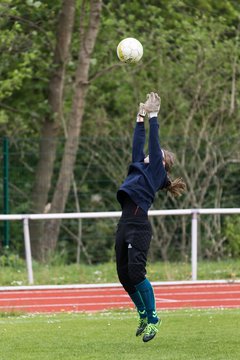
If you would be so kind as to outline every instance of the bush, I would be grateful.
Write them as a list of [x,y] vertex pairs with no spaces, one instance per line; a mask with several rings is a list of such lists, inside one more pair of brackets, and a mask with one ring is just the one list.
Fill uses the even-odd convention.
[[24,260],[19,257],[19,255],[12,253],[10,253],[8,249],[5,249],[2,255],[0,255],[0,267],[4,267],[8,266],[13,268],[17,268],[20,267],[25,266]]
[[240,216],[238,215],[231,215],[233,216],[226,217],[225,231],[225,235],[227,239],[227,243],[226,248],[227,251],[229,256],[234,257],[238,257],[240,254]]

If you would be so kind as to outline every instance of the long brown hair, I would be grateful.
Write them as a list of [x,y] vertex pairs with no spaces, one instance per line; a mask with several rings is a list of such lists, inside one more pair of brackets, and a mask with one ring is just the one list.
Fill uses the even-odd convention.
[[[172,196],[177,197],[181,195],[186,191],[186,184],[183,180],[182,178],[176,178],[176,179],[172,181],[168,175],[168,179],[165,189],[169,192]],[[170,171],[175,161],[175,154],[167,150],[163,149],[163,155],[165,162],[165,168],[167,172],[167,174],[169,174]]]
[[167,150],[163,149],[162,152],[163,150],[163,155],[165,156],[163,156],[165,163],[165,168],[167,172],[171,172],[170,171],[175,161],[175,157],[174,153],[171,152]]

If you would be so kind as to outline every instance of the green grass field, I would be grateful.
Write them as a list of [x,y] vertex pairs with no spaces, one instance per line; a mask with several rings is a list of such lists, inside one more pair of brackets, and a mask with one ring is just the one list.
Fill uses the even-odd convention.
[[[113,262],[90,266],[85,264],[75,265],[77,264],[65,265],[45,265],[34,262],[33,267],[35,285],[57,284],[55,285],[68,284],[101,283],[118,282],[115,263]],[[198,280],[204,280],[224,279],[231,280],[240,279],[240,259],[230,260],[212,261],[201,261],[198,265]],[[154,263],[149,263],[147,268],[148,274],[149,281],[166,281],[191,280],[191,264],[180,262],[158,262]],[[12,266],[0,266],[0,286],[28,285],[26,267],[25,263],[22,261],[14,263]]]
[[166,311],[161,314],[163,322],[157,337],[148,343],[143,343],[142,338],[135,338],[135,330],[137,319],[134,311],[128,310],[85,314],[79,313],[44,315],[32,315],[8,316],[3,314],[0,318],[0,360],[71,360],[76,359],[87,360],[160,360],[239,360],[240,348],[240,309],[232,310],[210,309],[208,310],[188,310]]

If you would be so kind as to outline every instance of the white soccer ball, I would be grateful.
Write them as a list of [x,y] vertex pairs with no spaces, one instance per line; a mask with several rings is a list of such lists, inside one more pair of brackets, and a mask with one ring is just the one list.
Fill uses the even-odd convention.
[[143,48],[142,44],[136,39],[134,38],[125,38],[118,44],[117,49],[117,54],[120,61],[127,63],[136,63],[142,58],[143,54]]

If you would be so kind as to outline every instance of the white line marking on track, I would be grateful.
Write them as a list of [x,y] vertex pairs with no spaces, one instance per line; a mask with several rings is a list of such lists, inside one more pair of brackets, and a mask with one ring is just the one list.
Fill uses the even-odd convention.
[[[59,299],[80,299],[97,298],[95,299],[102,298],[112,298],[117,296],[121,298],[128,298],[128,295],[124,293],[112,295],[113,294],[100,295],[102,294],[94,295],[81,295],[81,293],[78,295],[64,295],[63,297],[62,293],[57,294],[57,296],[48,296],[44,293],[45,296],[38,296],[26,297],[22,296],[16,297],[17,296],[11,297],[12,293],[7,293],[5,294],[10,296],[7,298],[0,298],[0,302],[3,301],[8,301],[31,300],[45,300],[50,299],[48,300]],[[190,295],[188,296],[195,295],[222,295],[239,294],[240,296],[240,291],[218,291],[212,292],[208,291],[204,292],[161,292],[163,291],[157,292],[155,290],[155,296],[183,296]],[[23,293],[16,293],[18,294],[13,294],[16,295],[23,295]],[[40,293],[43,294],[42,292]]]
[[[80,285],[56,285],[36,286],[0,287],[0,294],[9,292],[13,293],[22,292],[33,292],[37,293],[58,291],[64,292],[73,291],[87,291],[95,292],[104,291],[102,292],[111,291],[118,291],[122,292],[123,290],[120,284],[84,284]],[[153,287],[156,289],[158,288],[163,290],[170,289],[189,289],[194,288],[192,289],[200,288],[198,289],[207,288],[216,288],[220,289],[221,287],[230,289],[235,287],[240,288],[240,280],[233,282],[225,281],[222,280],[214,282],[204,281],[199,283],[191,282],[174,282],[174,284],[163,282],[164,283],[156,282],[152,282]]]
[[[80,303],[71,303],[49,304],[40,304],[18,305],[5,305],[0,306],[0,309],[4,309],[25,308],[44,308],[48,307],[52,308],[57,307],[62,307],[62,308],[71,306],[72,307],[78,307],[83,308],[81,307],[96,306],[113,306],[134,305],[129,301],[125,302],[125,301],[121,302],[117,301],[119,302],[102,302],[96,303],[92,302]],[[162,303],[168,303],[172,302],[177,303],[191,303],[189,304],[201,302],[200,303],[204,302],[213,303],[211,302],[217,303],[219,307],[224,306],[223,303],[227,301],[227,302],[231,302],[240,301],[240,298],[236,299],[230,299],[232,298],[228,299],[203,299],[197,300],[199,299],[191,300],[170,300],[172,301],[161,299],[157,299],[157,301],[155,302]],[[240,303],[238,305],[234,304],[234,306],[239,307]],[[232,306],[229,304],[225,306]],[[211,307],[211,305],[208,306]]]
[[28,300],[26,301],[45,300],[55,300],[60,299],[58,300],[69,299],[75,299],[73,300],[80,299],[90,299],[97,298],[95,299],[104,298],[116,298],[114,297],[123,298],[129,298],[128,295],[122,294],[124,295],[110,295],[106,296],[102,295],[88,296],[53,296],[35,297],[20,297],[16,298],[16,297],[0,299],[0,302],[7,301],[23,301]]
[[59,304],[35,304],[23,305],[5,306],[0,306],[0,309],[6,308],[10,309],[19,308],[41,308],[48,307],[52,308],[57,307],[62,307],[62,308],[71,306],[72,307],[94,306],[102,306],[117,305],[121,306],[124,305],[128,305],[132,303],[128,302],[106,302],[108,303],[102,302],[104,303],[85,303],[81,304],[77,303],[78,304],[73,303],[65,304],[67,303]]
[[178,300],[172,299],[168,299],[155,297],[155,300],[158,302],[178,302]]
[[[218,302],[233,301],[233,302],[238,301],[240,302],[240,299],[240,298],[225,298],[217,299],[219,298],[211,299],[203,299],[199,298],[201,299],[175,299],[175,302],[181,303],[185,303],[200,302]],[[240,305],[240,304],[239,302],[239,307]]]

